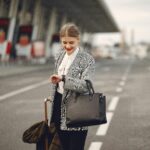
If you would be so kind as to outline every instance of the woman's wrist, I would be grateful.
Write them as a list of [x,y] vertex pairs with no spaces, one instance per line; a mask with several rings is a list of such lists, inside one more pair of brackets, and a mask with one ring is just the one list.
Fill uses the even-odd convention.
[[65,82],[65,75],[62,75],[62,81]]

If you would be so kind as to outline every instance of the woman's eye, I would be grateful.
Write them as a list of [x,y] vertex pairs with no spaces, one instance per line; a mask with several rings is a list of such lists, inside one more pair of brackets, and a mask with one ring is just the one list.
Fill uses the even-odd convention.
[[70,42],[68,43],[70,44],[74,44],[74,42],[72,41]]
[[63,44],[67,44],[67,42],[63,41]]

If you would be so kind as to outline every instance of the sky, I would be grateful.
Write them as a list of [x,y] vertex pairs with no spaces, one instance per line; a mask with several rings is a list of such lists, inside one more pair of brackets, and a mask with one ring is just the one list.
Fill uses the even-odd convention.
[[[131,30],[135,31],[134,32],[134,42],[137,43],[142,41],[149,42],[150,44],[150,0],[104,0],[108,7],[113,17],[117,23],[120,29],[125,31],[125,38],[126,40],[130,45],[131,41]],[[96,36],[101,38],[103,35],[103,39],[108,39],[109,42],[114,41],[114,42],[119,40],[120,38],[121,37],[117,34],[99,34]]]

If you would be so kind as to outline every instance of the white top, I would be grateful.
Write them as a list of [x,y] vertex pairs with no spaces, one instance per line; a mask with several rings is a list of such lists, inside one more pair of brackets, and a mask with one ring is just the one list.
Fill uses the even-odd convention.
[[[77,49],[70,55],[69,55],[66,53],[58,69],[58,75],[62,76],[60,75],[66,75],[68,72],[69,68],[74,60],[79,50],[79,48],[75,48]],[[57,91],[62,94],[63,94],[64,88],[63,89],[64,82],[60,81],[62,82],[59,82]]]

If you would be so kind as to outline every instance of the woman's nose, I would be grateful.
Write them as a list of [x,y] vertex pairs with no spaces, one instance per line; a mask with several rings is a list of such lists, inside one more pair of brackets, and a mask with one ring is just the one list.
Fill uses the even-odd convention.
[[67,43],[66,48],[70,48],[70,45],[68,44]]

